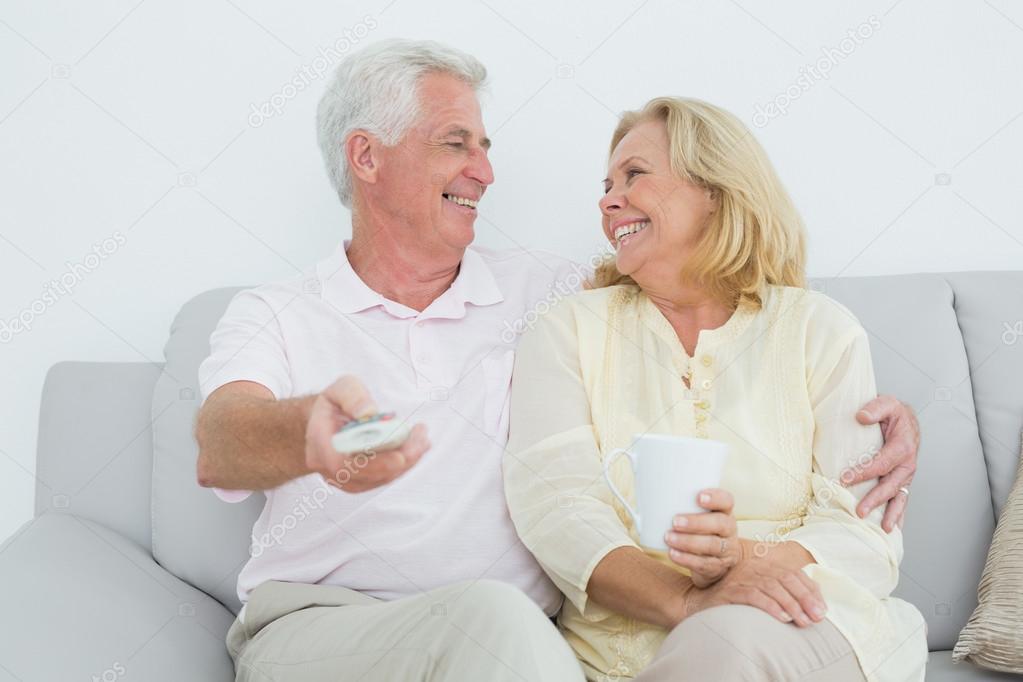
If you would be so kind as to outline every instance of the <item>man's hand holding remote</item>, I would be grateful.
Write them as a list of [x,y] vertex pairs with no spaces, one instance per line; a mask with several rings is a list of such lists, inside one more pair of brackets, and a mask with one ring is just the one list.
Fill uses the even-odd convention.
[[416,464],[420,458],[430,447],[425,424],[414,425],[408,438],[396,449],[344,454],[337,452],[331,444],[332,438],[347,421],[377,413],[377,408],[364,385],[355,377],[343,376],[325,389],[317,396],[311,409],[306,431],[305,446],[306,464],[310,470],[321,474],[328,483],[347,492],[356,493],[374,489],[392,481]]

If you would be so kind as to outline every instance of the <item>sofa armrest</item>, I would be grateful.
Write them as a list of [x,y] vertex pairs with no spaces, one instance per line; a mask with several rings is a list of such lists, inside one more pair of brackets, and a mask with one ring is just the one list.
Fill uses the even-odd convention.
[[157,564],[146,550],[99,523],[53,510],[27,523],[0,547],[0,678],[24,681],[128,678],[155,681],[203,680],[232,682],[235,678],[233,665],[225,647],[225,635],[235,617],[216,600],[176,578]]

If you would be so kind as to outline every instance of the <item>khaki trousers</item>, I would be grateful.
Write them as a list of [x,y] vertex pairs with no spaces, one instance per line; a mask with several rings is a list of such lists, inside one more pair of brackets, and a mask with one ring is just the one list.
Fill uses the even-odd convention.
[[701,611],[683,621],[670,632],[649,666],[635,677],[635,682],[688,682],[692,681],[751,682],[864,682],[865,678],[849,643],[830,621],[825,620],[805,628],[782,623],[760,609],[741,605],[727,605]]
[[539,607],[520,590],[501,581],[479,580],[449,586],[407,598],[385,602],[345,588],[268,580],[251,592],[242,623],[236,619],[227,633],[226,644],[236,668],[236,682],[463,682],[583,682],[582,670],[569,646]]

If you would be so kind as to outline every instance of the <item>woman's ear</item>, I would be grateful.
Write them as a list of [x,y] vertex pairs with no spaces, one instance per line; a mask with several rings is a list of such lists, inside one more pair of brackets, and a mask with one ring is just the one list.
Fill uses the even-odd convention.
[[379,169],[377,154],[378,142],[376,138],[363,130],[356,130],[345,141],[345,152],[350,172],[354,176],[367,183],[372,184],[376,182]]
[[714,213],[719,209],[721,194],[718,188],[710,187],[705,189],[707,198],[710,203],[710,214]]

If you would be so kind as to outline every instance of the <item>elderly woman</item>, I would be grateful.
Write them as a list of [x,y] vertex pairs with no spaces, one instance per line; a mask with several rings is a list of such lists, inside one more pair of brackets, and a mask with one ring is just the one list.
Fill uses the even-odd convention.
[[[508,507],[521,538],[566,597],[558,622],[591,680],[922,680],[927,654],[924,619],[910,604],[889,596],[898,581],[902,547],[901,529],[882,530],[880,509],[861,519],[855,506],[874,481],[843,487],[840,473],[882,445],[880,428],[860,425],[852,415],[876,393],[867,334],[844,306],[804,287],[804,227],[760,145],[734,116],[701,101],[662,97],[623,117],[614,134],[601,209],[605,237],[617,247],[615,259],[598,270],[591,289],[560,302],[520,343],[514,372],[510,442],[504,468]],[[633,522],[602,480],[602,461],[638,433],[663,433],[728,442],[730,454],[721,486],[698,495],[703,514],[678,515],[665,535],[668,553],[640,548]],[[622,462],[611,471],[618,488],[631,495],[632,471]]]

